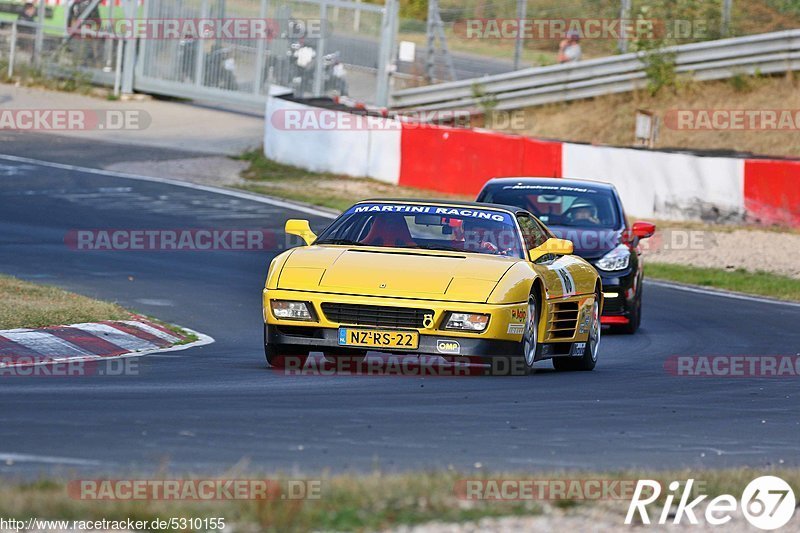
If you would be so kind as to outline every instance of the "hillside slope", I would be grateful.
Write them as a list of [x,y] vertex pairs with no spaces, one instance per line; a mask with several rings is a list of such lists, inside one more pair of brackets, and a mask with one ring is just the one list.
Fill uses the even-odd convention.
[[640,108],[654,112],[663,120],[681,110],[792,110],[794,130],[713,130],[677,129],[674,124],[662,124],[655,148],[678,148],[712,150],[733,150],[773,156],[800,157],[800,81],[792,75],[776,77],[738,77],[732,80],[700,83],[690,82],[675,90],[663,90],[654,97],[645,91],[606,96],[585,100],[524,109],[524,120],[517,121],[525,126],[512,132],[518,134],[580,142],[626,146],[634,144],[635,111]]

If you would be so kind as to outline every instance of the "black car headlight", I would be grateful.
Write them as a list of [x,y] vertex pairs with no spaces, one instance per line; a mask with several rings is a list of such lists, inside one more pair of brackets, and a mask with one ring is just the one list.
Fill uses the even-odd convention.
[[631,252],[627,245],[620,245],[613,249],[596,262],[595,266],[599,269],[606,271],[617,271],[626,269],[629,265]]

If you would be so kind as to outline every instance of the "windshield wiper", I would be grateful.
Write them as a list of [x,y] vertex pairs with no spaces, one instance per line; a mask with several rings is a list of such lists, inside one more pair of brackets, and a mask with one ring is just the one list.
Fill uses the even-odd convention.
[[418,245],[412,248],[415,249],[421,249],[426,250],[443,251],[452,252],[463,253],[463,250],[457,250],[453,248],[449,247],[433,245]]
[[314,244],[325,244],[338,245],[359,246],[366,246],[365,244],[360,242],[347,239],[328,239],[326,240],[318,241]]

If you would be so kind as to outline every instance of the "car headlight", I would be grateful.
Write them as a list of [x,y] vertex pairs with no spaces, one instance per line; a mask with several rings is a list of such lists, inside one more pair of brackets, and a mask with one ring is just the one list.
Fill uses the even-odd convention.
[[622,270],[628,267],[630,259],[630,249],[625,245],[619,245],[605,255],[595,263],[596,267],[605,271],[615,271]]
[[308,321],[312,321],[313,317],[306,302],[293,301],[273,300],[270,303],[273,314],[276,318],[281,319]]
[[489,315],[484,314],[450,313],[444,329],[448,329],[479,332],[485,330],[488,324],[489,319]]

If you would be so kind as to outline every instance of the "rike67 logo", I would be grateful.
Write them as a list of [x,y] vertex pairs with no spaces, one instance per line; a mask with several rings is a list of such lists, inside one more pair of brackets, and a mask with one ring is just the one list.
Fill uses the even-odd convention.
[[[762,476],[750,482],[744,490],[740,502],[731,494],[722,494],[708,501],[702,514],[698,508],[709,496],[701,495],[691,500],[694,480],[690,479],[686,482],[680,495],[681,482],[673,481],[668,485],[669,492],[664,497],[661,507],[662,485],[656,480],[638,480],[624,523],[630,526],[637,512],[642,523],[648,525],[652,523],[648,508],[652,504],[661,506],[660,513],[654,518],[659,525],[665,525],[668,518],[673,518],[671,523],[680,524],[685,519],[692,525],[698,525],[698,513],[708,524],[716,526],[727,524],[739,508],[746,519],[751,525],[762,530],[775,530],[784,526],[793,518],[796,505],[795,494],[787,482],[777,476]],[[674,504],[677,496],[678,503]]]

